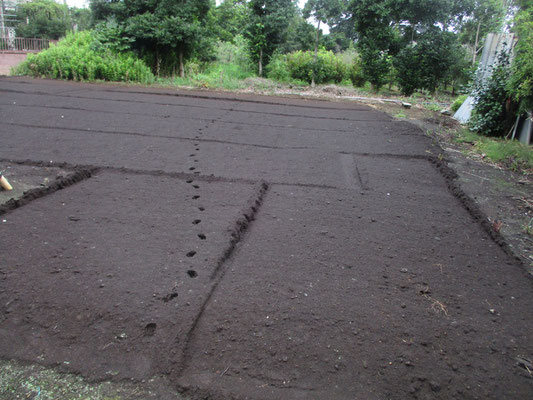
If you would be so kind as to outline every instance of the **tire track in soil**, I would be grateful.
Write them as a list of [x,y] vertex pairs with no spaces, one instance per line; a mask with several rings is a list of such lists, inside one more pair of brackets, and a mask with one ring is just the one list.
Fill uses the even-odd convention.
[[346,184],[348,189],[353,190],[359,189],[364,192],[370,190],[369,182],[366,176],[364,178],[360,169],[357,164],[356,160],[352,154],[340,154],[342,168],[344,173],[345,177]]
[[231,259],[236,250],[238,245],[242,242],[249,230],[251,224],[255,219],[264,201],[266,195],[271,185],[264,181],[257,183],[255,193],[248,201],[246,205],[239,214],[240,216],[227,231],[230,233],[230,239],[226,248],[218,260],[214,269],[210,277],[211,287],[197,315],[185,337],[184,345],[177,369],[170,374],[177,378],[181,377],[188,367],[192,357],[192,350],[190,346],[195,334],[198,325],[217,288],[225,275],[227,262]]

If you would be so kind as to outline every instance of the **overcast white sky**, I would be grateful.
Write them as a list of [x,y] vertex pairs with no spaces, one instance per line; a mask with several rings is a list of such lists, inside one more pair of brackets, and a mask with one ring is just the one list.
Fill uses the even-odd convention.
[[[90,3],[86,0],[67,0],[67,3],[69,7],[77,7],[79,8],[88,7],[88,3]],[[57,1],[60,2],[62,2],[62,0]]]

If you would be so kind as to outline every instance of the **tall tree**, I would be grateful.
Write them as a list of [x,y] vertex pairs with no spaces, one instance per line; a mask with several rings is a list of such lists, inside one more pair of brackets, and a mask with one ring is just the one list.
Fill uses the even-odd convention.
[[211,0],[152,0],[148,1],[140,0],[92,0],[91,5],[95,18],[100,19],[114,18],[123,28],[124,34],[133,40],[132,47],[145,57],[151,58],[154,72],[159,75],[162,63],[166,63],[168,68],[174,69],[177,63],[180,76],[184,77],[184,62],[194,51],[202,46],[202,42],[209,38],[209,32],[205,24],[211,5]]
[[291,18],[296,15],[297,9],[295,0],[250,0],[248,4],[251,10],[250,21],[245,32],[249,43],[251,54],[257,64],[259,75],[262,76],[264,66],[267,64],[274,51],[285,42],[287,35],[287,31]]
[[316,67],[317,59],[320,28],[320,23],[327,24],[332,19],[343,13],[344,4],[342,0],[308,0],[305,5],[303,11],[303,16],[307,19],[311,17],[317,22],[314,51],[314,59],[313,61],[314,67],[312,71],[312,79],[311,86],[314,87],[315,83]]
[[250,16],[250,9],[246,4],[246,0],[223,0],[213,11],[215,22],[215,27],[218,38],[223,41],[233,42],[234,38],[243,33]]
[[[471,8],[470,0],[353,0],[348,7],[348,12],[354,23],[357,45],[361,55],[363,71],[367,79],[377,90],[385,81],[391,64],[390,59],[394,57],[403,49],[402,64],[414,68],[414,64],[407,62],[407,58],[414,50],[406,50],[406,46],[414,46],[417,41],[431,37],[448,43],[446,32],[464,18]],[[431,50],[432,57],[436,57],[430,65],[435,65],[436,59],[445,63],[449,52],[435,53]],[[429,85],[430,89],[434,87],[433,83]]]
[[305,51],[312,50],[315,42],[315,27],[309,23],[300,15],[296,15],[291,20],[288,26],[286,36],[286,40],[278,48],[279,53],[288,53],[300,50]]
[[17,20],[20,21],[16,26],[16,33],[19,37],[52,39],[56,40],[65,35],[70,26],[70,21],[67,6],[59,4],[53,0],[35,0],[22,3],[17,7]]
[[483,46],[483,39],[488,33],[499,31],[503,24],[506,11],[505,5],[503,0],[471,0],[471,11],[469,14],[459,26],[461,42],[469,47],[472,53],[472,65],[475,65],[476,61],[477,55]]
[[392,19],[392,11],[388,0],[381,0],[377,1],[369,0],[355,0],[351,6],[357,34],[357,46],[361,56],[363,75],[372,85],[376,91],[386,82],[390,67],[390,56],[393,52],[395,47],[394,44],[397,40],[397,36]]
[[90,9],[86,8],[79,8],[73,7],[69,9],[73,31],[81,31],[89,29],[91,25],[92,14]]
[[517,4],[519,9],[515,17],[513,30],[519,38],[516,46],[514,59],[512,63],[512,75],[509,84],[509,88],[514,99],[519,104],[519,112],[524,113],[533,111],[533,0],[517,0]]

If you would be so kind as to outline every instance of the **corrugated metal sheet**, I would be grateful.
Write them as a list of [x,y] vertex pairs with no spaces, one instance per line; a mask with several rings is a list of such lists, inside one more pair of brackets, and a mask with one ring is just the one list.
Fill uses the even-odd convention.
[[[503,50],[511,54],[515,44],[516,40],[513,33],[489,33],[487,36],[480,61],[477,73],[483,81],[487,80],[490,76],[492,72],[492,66],[497,60],[499,54]],[[473,107],[473,99],[470,95],[458,110],[453,117],[462,123],[466,123],[469,121]]]

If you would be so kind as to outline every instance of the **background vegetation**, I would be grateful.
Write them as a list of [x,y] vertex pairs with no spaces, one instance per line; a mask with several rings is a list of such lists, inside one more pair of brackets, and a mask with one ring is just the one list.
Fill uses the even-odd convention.
[[[223,0],[218,6],[214,0],[90,0],[90,9],[70,9],[52,0],[34,0],[22,3],[18,8],[19,23],[16,28],[18,36],[64,39],[59,45],[28,59],[15,73],[64,79],[133,81],[146,83],[158,81],[165,83],[233,89],[245,86],[244,80],[257,76],[292,85],[329,84],[347,85],[406,96],[425,95],[474,93],[475,109],[470,128],[481,135],[506,136],[510,120],[533,109],[533,0],[308,0],[301,9],[295,0]],[[514,59],[499,62],[490,81],[480,83],[473,79],[486,33],[512,30],[518,37]],[[331,28],[327,35],[320,29],[325,23]]]
[[38,54],[30,54],[25,62],[15,69],[16,74],[37,76],[56,79],[83,80],[101,80],[150,83],[154,81],[154,76],[144,62],[130,53],[123,52],[116,54],[102,47],[89,31],[83,31],[75,34],[69,33],[57,46],[53,46],[48,50]]

